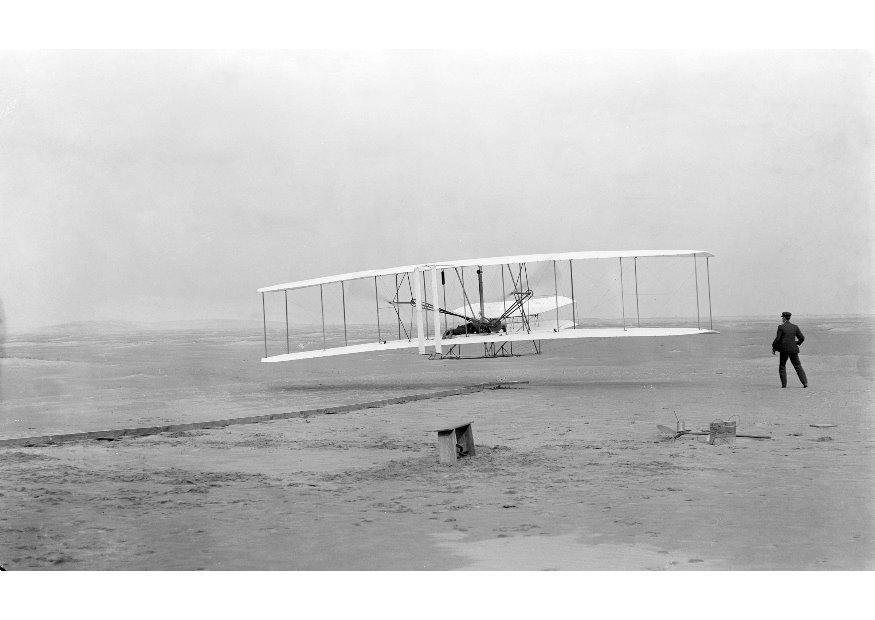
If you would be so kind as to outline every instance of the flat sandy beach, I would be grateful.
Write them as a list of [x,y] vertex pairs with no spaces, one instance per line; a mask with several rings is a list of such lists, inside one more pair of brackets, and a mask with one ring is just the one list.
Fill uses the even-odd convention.
[[[490,381],[529,381],[523,386],[357,411],[113,441],[91,441],[32,448],[0,447],[0,565],[7,569],[115,570],[348,569],[623,569],[627,570],[868,569],[875,567],[873,456],[873,319],[798,317],[807,338],[801,356],[812,385],[804,390],[789,367],[790,388],[781,390],[770,346],[778,320],[720,321],[713,336],[545,344],[543,355],[510,359],[428,361],[406,351],[286,364],[260,365],[260,334],[167,331],[70,334],[57,332],[8,338],[2,363],[0,438],[249,416],[360,402]],[[655,425],[675,426],[675,415],[697,430],[715,420],[736,419],[739,433],[770,435],[772,440],[737,439],[734,445],[713,446],[696,437],[665,438]],[[472,421],[477,454],[450,467],[438,463],[435,427],[459,420]]]

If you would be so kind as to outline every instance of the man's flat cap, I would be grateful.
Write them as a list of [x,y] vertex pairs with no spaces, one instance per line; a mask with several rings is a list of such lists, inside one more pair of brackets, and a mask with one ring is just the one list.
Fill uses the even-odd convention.
[[781,313],[781,317],[791,318],[792,314],[789,312],[786,311]]

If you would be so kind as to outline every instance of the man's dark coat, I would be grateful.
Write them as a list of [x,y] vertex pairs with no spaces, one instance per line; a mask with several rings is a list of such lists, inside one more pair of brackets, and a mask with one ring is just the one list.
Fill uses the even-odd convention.
[[805,338],[798,326],[790,322],[786,322],[778,326],[776,337],[772,344],[772,348],[773,352],[781,352],[791,354],[799,354],[799,346],[804,342]]

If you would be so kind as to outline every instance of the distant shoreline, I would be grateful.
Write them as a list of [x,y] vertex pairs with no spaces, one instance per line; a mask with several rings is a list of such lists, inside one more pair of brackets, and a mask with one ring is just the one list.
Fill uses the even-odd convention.
[[[194,320],[143,322],[110,320],[104,321],[79,321],[20,329],[10,329],[7,324],[6,338],[12,337],[64,333],[117,333],[123,331],[183,331],[190,330],[245,331],[254,330],[260,333],[263,329],[262,322],[258,320],[209,319],[200,321]],[[806,322],[820,320],[875,320],[875,314],[814,314],[810,315],[799,313],[800,319]],[[718,316],[714,315],[713,323],[762,322],[768,321],[781,322],[778,315],[734,315]],[[695,317],[647,317],[644,321],[657,323],[671,321],[679,323],[695,321]],[[320,325],[302,323],[289,325],[291,329],[298,330],[322,329]],[[280,321],[268,321],[268,330],[285,329],[285,324]],[[592,317],[587,320],[602,323],[611,322],[611,318]],[[367,324],[348,323],[348,328],[359,328],[374,327]],[[342,324],[327,324],[326,329],[342,329]]]

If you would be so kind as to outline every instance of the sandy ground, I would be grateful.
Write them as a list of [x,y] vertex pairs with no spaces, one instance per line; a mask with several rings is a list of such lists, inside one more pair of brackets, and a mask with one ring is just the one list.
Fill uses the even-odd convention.
[[[111,338],[84,354],[90,344],[60,345],[32,338],[8,341],[3,370],[3,437],[126,426],[134,419],[213,419],[363,400],[491,380],[529,380],[528,386],[339,414],[109,442],[96,441],[37,448],[0,448],[0,564],[7,569],[621,569],[642,570],[781,569],[871,569],[875,564],[873,469],[873,325],[871,319],[822,319],[801,323],[808,339],[801,355],[812,385],[803,390],[790,369],[790,388],[781,391],[769,346],[777,321],[721,323],[719,337],[556,343],[539,356],[500,360],[428,362],[406,352],[270,366],[255,364],[258,343],[224,336],[193,345],[183,336],[136,347],[115,348]],[[675,425],[675,413],[694,429],[734,415],[741,432],[772,435],[772,441],[738,439],[734,446],[711,446],[697,438],[663,439],[655,424]],[[455,420],[473,420],[477,455],[451,467],[438,464],[434,428]],[[809,426],[824,421],[838,425],[826,430]]]

